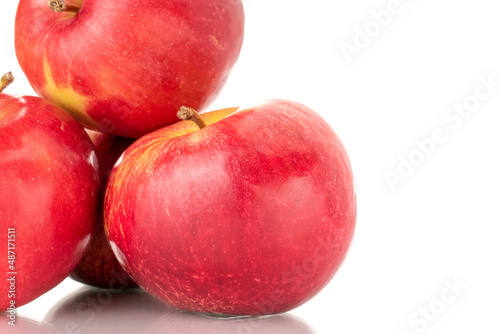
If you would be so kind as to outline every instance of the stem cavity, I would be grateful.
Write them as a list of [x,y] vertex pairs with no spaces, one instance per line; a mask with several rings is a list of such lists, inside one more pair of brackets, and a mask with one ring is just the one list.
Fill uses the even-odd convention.
[[8,87],[14,80],[14,78],[11,72],[8,72],[1,77],[0,82],[0,93],[2,93],[4,89]]
[[65,0],[49,0],[48,3],[49,7],[52,11],[57,13],[62,12],[68,12],[77,13],[79,10],[79,8],[74,6],[67,6],[65,2]]
[[176,116],[182,120],[191,121],[192,121],[201,129],[202,129],[208,125],[205,122],[197,112],[195,109],[183,106],[182,106],[178,112]]

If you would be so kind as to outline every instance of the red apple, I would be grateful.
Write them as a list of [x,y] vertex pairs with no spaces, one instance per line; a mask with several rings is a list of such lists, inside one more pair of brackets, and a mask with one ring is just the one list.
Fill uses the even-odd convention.
[[[97,287],[114,289],[129,288],[138,286],[123,269],[116,259],[110,247],[105,235],[103,221],[102,205],[101,204],[99,216],[97,223],[97,230],[83,258],[75,270],[70,277],[79,282]],[[100,175],[104,186],[107,182],[110,172],[114,164],[123,152],[134,140],[129,138],[113,136],[97,132],[89,131],[90,137],[94,145],[99,164]]]
[[[2,234],[0,241],[0,270],[2,277],[0,288],[0,310],[12,310],[33,300],[53,288],[71,273],[81,259],[94,233],[100,194],[100,184],[97,160],[91,141],[82,126],[67,112],[53,103],[37,97],[28,96],[16,97],[0,94],[0,230]],[[6,84],[6,75],[2,79],[2,87]]]
[[50,0],[20,0],[16,19],[15,40],[17,57],[22,68],[34,89],[39,95],[61,105],[89,128],[128,137],[138,137],[176,121],[176,111],[185,104],[202,109],[215,98],[225,82],[232,67],[238,58],[243,39],[244,14],[241,0],[145,0],[65,0]]
[[227,116],[235,109],[198,115],[189,108],[182,108],[183,118],[197,121],[182,121],[142,137],[128,148],[114,167],[108,182],[105,201],[105,229],[115,255],[134,280],[149,293],[175,307],[190,311],[237,315],[259,315],[285,312],[302,304],[320,291],[331,279],[346,255],[353,233],[356,214],[356,202],[350,163],[342,143],[327,123],[312,110],[298,103],[279,100]]

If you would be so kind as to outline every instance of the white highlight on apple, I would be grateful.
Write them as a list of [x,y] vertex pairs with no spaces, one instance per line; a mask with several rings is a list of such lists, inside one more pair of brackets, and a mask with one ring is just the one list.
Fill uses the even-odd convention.
[[[377,11],[373,9],[370,13],[371,20],[365,23],[363,29],[359,26],[354,26],[354,35],[351,43],[342,41],[339,46],[348,64],[351,63],[353,56],[361,54],[361,51],[368,47],[371,43],[373,39],[379,36],[383,30],[389,26],[393,21],[393,18],[403,12],[404,7],[400,0],[390,0],[385,8]],[[413,0],[406,0],[411,1]]]
[[431,300],[423,306],[420,306],[417,311],[413,312],[408,318],[408,322],[412,329],[411,331],[402,331],[397,334],[411,334],[412,332],[421,333],[425,332],[431,324],[438,320],[438,317],[444,314],[449,309],[450,305],[456,302],[458,298],[468,288],[455,278],[453,281],[448,279],[444,280],[444,287],[440,292],[439,296]]
[[405,183],[407,179],[415,173],[418,167],[422,166],[436,151],[439,144],[446,142],[449,137],[446,128],[453,130],[459,129],[463,124],[464,120],[469,119],[473,112],[478,110],[482,102],[492,97],[500,86],[500,81],[495,81],[492,73],[487,76],[478,76],[479,83],[476,87],[473,94],[466,96],[461,103],[456,103],[451,107],[445,110],[442,117],[445,126],[440,126],[435,128],[431,131],[430,135],[422,139],[414,140],[415,146],[408,155],[399,155],[396,169],[392,171],[385,171],[384,177],[390,189],[394,192],[399,184]]

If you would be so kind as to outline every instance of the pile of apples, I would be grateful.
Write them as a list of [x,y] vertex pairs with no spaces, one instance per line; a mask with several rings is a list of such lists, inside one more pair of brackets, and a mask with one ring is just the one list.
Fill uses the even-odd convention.
[[[238,111],[238,107],[200,113],[219,93],[240,53],[244,31],[244,12],[241,0],[50,0],[20,0],[17,14],[15,36],[17,60],[39,97],[0,95],[0,268],[3,276],[15,271],[13,285],[3,280],[0,289],[0,310],[22,306],[52,289],[69,275],[77,281],[103,288],[120,289],[139,286],[152,295],[175,308],[197,312],[233,315],[264,315],[286,312],[308,301],[328,283],[341,264],[351,243],[356,217],[356,201],[350,162],[340,139],[318,114],[296,101],[272,100],[253,108]],[[14,257],[8,257],[7,229],[15,230]],[[9,73],[2,78],[1,91],[14,80]]]

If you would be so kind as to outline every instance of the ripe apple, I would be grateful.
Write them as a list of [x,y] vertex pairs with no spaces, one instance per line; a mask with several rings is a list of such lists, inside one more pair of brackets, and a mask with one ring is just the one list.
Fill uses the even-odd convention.
[[88,128],[127,137],[138,137],[176,121],[176,112],[184,104],[201,109],[214,99],[224,84],[239,55],[243,40],[244,14],[241,0],[151,0],[147,1],[135,0],[51,0],[48,5],[46,0],[20,0],[16,17],[15,38],[16,52],[20,65],[34,89],[39,95],[64,107]]
[[[70,277],[79,282],[97,287],[115,289],[138,287],[137,285],[123,269],[116,259],[110,247],[105,235],[103,221],[102,203],[104,198],[104,192],[101,199],[99,216],[97,222],[97,230],[83,258],[70,276]],[[123,152],[134,140],[129,138],[115,136],[92,131],[87,131],[94,145],[99,165],[100,176],[103,186],[106,185],[110,172],[114,164]]]
[[[94,233],[100,195],[100,184],[97,159],[91,142],[83,127],[68,113],[57,105],[38,97],[26,96],[16,97],[0,94],[0,234],[0,271],[3,277],[0,286],[0,310],[10,311],[31,301],[53,288],[72,272],[82,257]],[[7,75],[2,78],[1,90],[13,79]]]
[[259,315],[281,313],[301,305],[321,290],[331,279],[346,255],[353,233],[356,214],[356,203],[351,169],[347,154],[339,138],[320,116],[305,106],[291,101],[275,100],[263,105],[234,113],[231,109],[199,115],[191,108],[182,108],[179,114],[181,118],[194,121],[181,121],[140,138],[126,150],[113,169],[107,187],[105,201],[105,229],[112,248],[117,258],[134,280],[149,293],[177,308],[199,312],[238,315]]

